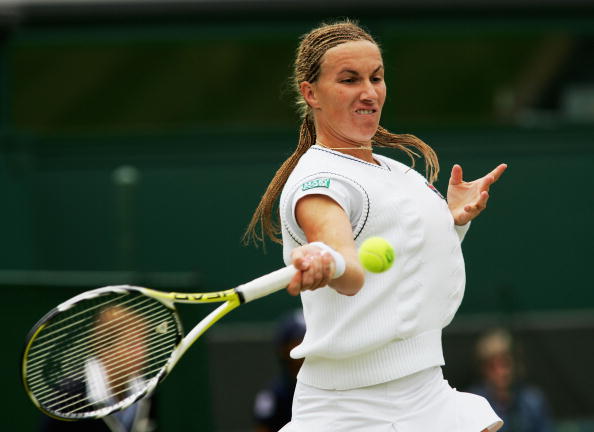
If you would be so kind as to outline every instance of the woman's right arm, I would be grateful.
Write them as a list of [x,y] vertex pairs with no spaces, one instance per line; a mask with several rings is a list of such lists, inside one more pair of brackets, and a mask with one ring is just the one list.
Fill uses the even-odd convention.
[[342,255],[345,261],[345,272],[338,278],[332,279],[335,271],[336,265],[331,255],[315,245],[307,244],[293,250],[292,255],[293,264],[299,271],[292,280],[288,287],[288,291],[293,295],[298,295],[300,291],[316,289],[328,285],[341,294],[348,295],[354,295],[362,288],[364,281],[364,271],[358,260],[356,247],[350,222],[342,207],[332,199],[324,195],[308,195],[299,200],[295,209],[295,215],[297,222],[305,234],[308,242],[323,242]]

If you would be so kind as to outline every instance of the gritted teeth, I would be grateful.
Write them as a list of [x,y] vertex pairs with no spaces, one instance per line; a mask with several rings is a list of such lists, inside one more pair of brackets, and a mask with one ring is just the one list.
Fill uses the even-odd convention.
[[375,113],[375,110],[371,109],[358,109],[355,111],[359,114],[371,114]]

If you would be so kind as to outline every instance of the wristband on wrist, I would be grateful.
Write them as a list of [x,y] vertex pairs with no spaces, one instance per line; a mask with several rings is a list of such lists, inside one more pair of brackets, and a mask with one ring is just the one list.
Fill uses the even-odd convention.
[[321,249],[326,253],[330,254],[334,260],[335,264],[335,272],[333,278],[335,279],[343,275],[346,269],[346,263],[343,256],[338,252],[331,247],[326,244],[322,242],[317,241],[317,242],[308,243]]

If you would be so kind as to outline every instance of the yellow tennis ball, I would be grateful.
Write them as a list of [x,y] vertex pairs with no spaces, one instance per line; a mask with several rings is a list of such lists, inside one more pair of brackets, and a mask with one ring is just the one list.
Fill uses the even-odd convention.
[[391,244],[386,240],[380,237],[370,237],[363,242],[359,248],[358,255],[359,260],[365,269],[374,273],[380,273],[389,269],[393,264],[395,257],[395,253]]

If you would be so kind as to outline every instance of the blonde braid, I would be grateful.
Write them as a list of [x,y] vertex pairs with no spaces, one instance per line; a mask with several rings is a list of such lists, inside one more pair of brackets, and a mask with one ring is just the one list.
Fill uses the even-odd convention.
[[[302,155],[314,144],[316,139],[315,128],[312,120],[310,116],[306,116],[303,120],[300,129],[299,139],[297,147],[291,156],[287,159],[283,163],[277,171],[262,197],[260,202],[253,215],[244,235],[243,239],[244,245],[252,242],[256,244],[260,243],[265,244],[265,237],[270,238],[274,242],[282,244],[282,240],[278,236],[280,232],[280,225],[278,215],[273,216],[276,202],[289,176],[297,164]],[[257,232],[258,225],[260,225],[260,232]]]
[[407,154],[411,161],[411,167],[415,167],[415,159],[421,156],[412,149],[418,150],[422,155],[425,161],[425,170],[429,183],[433,183],[437,180],[439,172],[439,164],[437,155],[433,149],[427,144],[416,136],[408,134],[395,134],[390,132],[381,126],[379,126],[377,131],[372,140],[374,146],[391,148],[400,150]]

